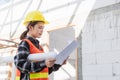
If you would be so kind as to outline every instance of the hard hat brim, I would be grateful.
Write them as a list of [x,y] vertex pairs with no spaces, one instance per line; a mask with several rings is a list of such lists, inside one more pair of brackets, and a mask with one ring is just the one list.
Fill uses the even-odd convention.
[[[31,21],[27,21],[23,22],[23,26],[24,24],[25,26]],[[44,24],[49,24],[49,22],[48,21],[44,21],[43,20]],[[36,21],[38,21],[37,19]]]

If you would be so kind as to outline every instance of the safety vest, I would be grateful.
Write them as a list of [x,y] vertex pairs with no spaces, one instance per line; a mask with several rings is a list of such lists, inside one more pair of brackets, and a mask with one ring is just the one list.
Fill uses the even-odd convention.
[[[35,73],[30,73],[30,80],[48,80],[48,68],[44,68],[42,71]],[[29,44],[30,48],[30,52],[31,54],[38,53],[44,53],[43,49],[41,50],[40,50],[36,47],[35,47],[31,41],[27,39],[23,39]],[[19,70],[16,70],[16,80],[20,80],[20,74]]]

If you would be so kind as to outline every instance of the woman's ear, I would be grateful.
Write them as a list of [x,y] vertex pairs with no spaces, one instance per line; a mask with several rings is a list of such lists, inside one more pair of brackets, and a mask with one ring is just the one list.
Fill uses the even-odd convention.
[[28,27],[31,32],[33,30],[33,26],[30,26]]

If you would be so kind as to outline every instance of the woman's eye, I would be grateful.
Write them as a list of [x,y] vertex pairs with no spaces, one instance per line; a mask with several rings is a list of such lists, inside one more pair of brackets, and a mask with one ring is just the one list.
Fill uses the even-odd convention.
[[39,27],[39,29],[43,29],[43,27]]
[[45,28],[41,26],[40,28],[39,26],[39,29],[43,29]]

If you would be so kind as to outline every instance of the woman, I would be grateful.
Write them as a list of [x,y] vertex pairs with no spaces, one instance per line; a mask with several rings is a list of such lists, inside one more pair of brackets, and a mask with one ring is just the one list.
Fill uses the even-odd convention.
[[27,30],[21,34],[20,39],[22,40],[20,44],[19,45],[18,49],[18,53],[14,58],[14,62],[18,70],[17,71],[17,75],[16,80],[48,80],[48,74],[49,74],[53,71],[55,71],[59,69],[61,65],[55,64],[54,64],[56,60],[53,58],[47,59],[42,61],[38,61],[34,62],[27,59],[27,58],[30,54],[39,53],[44,53],[44,52],[43,48],[39,45],[39,41],[35,38],[40,38],[43,32],[44,27],[45,26],[43,25],[48,23],[45,19],[41,12],[37,11],[33,11],[29,13],[28,14],[25,19],[24,24],[27,25]]

